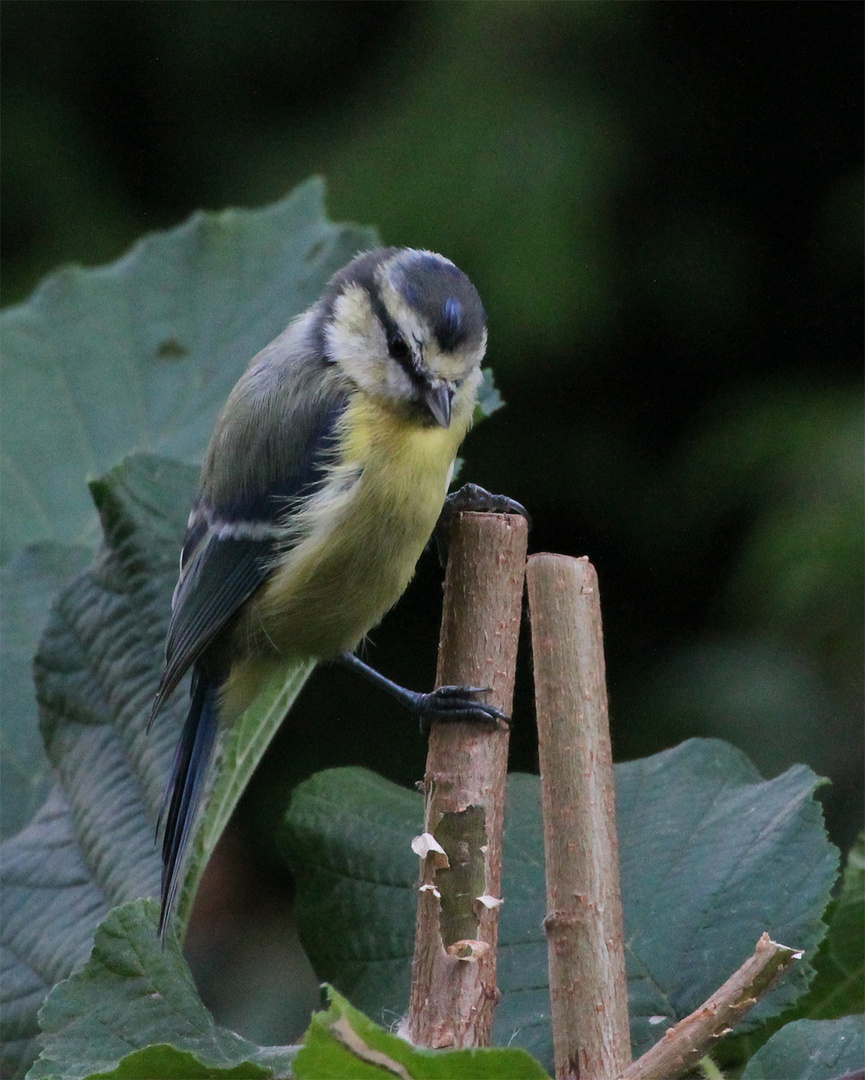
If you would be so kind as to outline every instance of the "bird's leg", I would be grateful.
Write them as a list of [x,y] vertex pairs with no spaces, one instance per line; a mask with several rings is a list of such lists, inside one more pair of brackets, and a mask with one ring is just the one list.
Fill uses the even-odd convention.
[[520,503],[506,496],[492,494],[476,484],[468,483],[448,495],[434,530],[433,535],[440,563],[444,567],[447,562],[450,523],[456,514],[466,511],[482,513],[498,513],[519,515],[525,518],[531,524],[530,514]]
[[[509,726],[509,718],[495,707],[480,700],[478,696],[487,693],[489,688],[462,686],[442,686],[429,693],[419,693],[403,687],[384,676],[352,653],[344,653],[337,660],[389,693],[417,716],[423,733],[428,734],[432,721],[464,721],[480,723],[494,727]],[[506,496],[494,495],[477,485],[469,483],[447,497],[433,535],[442,567],[446,565],[450,522],[456,514],[465,511],[517,514],[530,520],[528,512],[521,504]]]
[[344,653],[338,657],[338,662],[355,671],[390,694],[417,716],[422,733],[428,735],[432,721],[465,721],[485,724],[492,727],[509,726],[509,719],[497,708],[479,700],[477,696],[487,692],[489,688],[457,686],[442,686],[430,693],[419,693],[403,687],[384,676],[352,653]]

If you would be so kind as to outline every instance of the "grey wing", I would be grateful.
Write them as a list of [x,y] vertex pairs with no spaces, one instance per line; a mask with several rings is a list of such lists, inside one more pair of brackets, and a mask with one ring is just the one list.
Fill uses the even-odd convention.
[[213,641],[267,577],[285,544],[287,516],[320,486],[331,457],[337,424],[347,402],[340,396],[321,403],[315,415],[304,416],[302,444],[296,426],[293,432],[293,454],[279,465],[271,454],[268,477],[263,477],[257,489],[232,502],[224,498],[217,505],[203,495],[193,510],[181,558],[181,572],[174,595],[166,646],[166,665],[153,707],[153,717],[190,667],[201,658]]
[[166,645],[166,665],[153,708],[154,716],[191,665],[198,660],[219,633],[265,579],[274,554],[274,540],[253,540],[218,536],[211,528],[182,573],[176,589]]

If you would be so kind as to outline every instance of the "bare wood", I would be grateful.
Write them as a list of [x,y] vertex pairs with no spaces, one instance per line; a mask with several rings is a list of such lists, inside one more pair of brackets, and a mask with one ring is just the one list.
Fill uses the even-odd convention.
[[801,956],[801,952],[773,942],[765,932],[758,942],[754,954],[697,1010],[668,1030],[660,1041],[623,1072],[620,1080],[672,1080],[690,1071],[709,1051],[716,1040],[729,1032],[786,973]]
[[631,1060],[614,788],[597,572],[588,560],[541,553],[528,560],[527,577],[532,633],[547,880],[547,936],[556,1079],[614,1080]]
[[[421,877],[408,1025],[409,1039],[426,1047],[465,1047],[489,1045],[496,999],[496,951],[501,882],[501,845],[509,731],[504,726],[495,731],[475,723],[435,723],[431,729],[425,779],[425,827],[416,849],[421,856]],[[437,678],[437,685],[465,685],[491,688],[486,699],[507,714],[511,714],[527,542],[527,522],[512,515],[463,513],[456,516],[451,527]]]

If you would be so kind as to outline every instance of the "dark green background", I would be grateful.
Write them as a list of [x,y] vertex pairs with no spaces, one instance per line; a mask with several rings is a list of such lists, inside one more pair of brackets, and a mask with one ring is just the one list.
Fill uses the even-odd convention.
[[[490,321],[489,359],[509,408],[481,426],[465,446],[466,477],[522,500],[533,512],[532,549],[590,555],[601,577],[615,755],[642,756],[694,734],[719,735],[746,750],[767,776],[801,760],[834,780],[825,798],[833,838],[847,847],[862,821],[862,13],[860,4],[470,3],[43,3],[3,0],[2,11],[3,146],[2,297],[16,303],[57,263],[109,261],[147,230],[176,224],[197,208],[264,204],[315,171],[328,177],[330,216],[376,225],[386,242],[440,249],[470,274],[484,298]],[[398,711],[339,671],[319,672],[290,719],[208,880],[212,922],[239,908],[282,904],[265,844],[251,863],[249,840],[282,802],[288,778],[326,764],[364,761],[407,783],[422,774],[423,745]],[[427,558],[405,600],[374,636],[370,657],[387,672],[418,688],[432,684],[441,574]],[[530,662],[526,651],[519,678],[513,766],[534,767]]]

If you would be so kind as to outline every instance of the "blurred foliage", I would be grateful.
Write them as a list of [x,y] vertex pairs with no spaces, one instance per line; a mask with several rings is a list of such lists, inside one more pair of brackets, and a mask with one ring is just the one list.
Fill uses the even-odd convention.
[[[834,780],[825,801],[833,838],[849,848],[862,819],[862,19],[855,4],[431,3],[157,2],[76,4],[4,0],[2,43],[2,299],[16,303],[58,262],[98,263],[117,256],[145,231],[183,221],[193,209],[272,202],[314,171],[328,177],[330,216],[376,226],[385,241],[440,249],[472,275],[489,310],[491,362],[507,406],[467,442],[464,477],[519,498],[533,510],[533,549],[591,555],[601,577],[616,756],[642,756],[694,734],[719,734],[745,749],[768,776],[800,759]],[[314,678],[300,701],[315,725],[323,765],[366,763],[405,783],[421,775],[423,747],[400,713],[327,668]],[[376,662],[409,685],[426,687],[434,676],[439,572],[429,559],[403,602],[374,636]],[[247,805],[246,829],[276,811],[293,771],[291,748],[312,729],[301,712],[286,725]],[[513,764],[530,769],[535,759],[528,657],[518,681]],[[349,691],[355,720],[348,731],[342,710]]]

